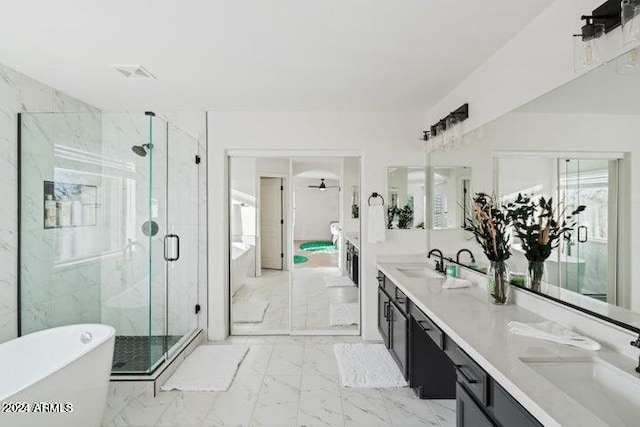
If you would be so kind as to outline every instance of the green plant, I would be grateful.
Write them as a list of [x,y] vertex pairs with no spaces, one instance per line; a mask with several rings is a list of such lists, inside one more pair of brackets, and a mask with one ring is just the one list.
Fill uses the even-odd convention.
[[387,229],[392,229],[394,220],[397,214],[399,209],[394,205],[389,205],[387,208]]
[[554,209],[553,198],[546,199],[541,196],[538,201],[519,193],[515,201],[507,204],[508,216],[512,222],[515,235],[521,240],[523,250],[528,261],[544,262],[551,254],[552,250],[558,246],[562,237],[567,237],[569,233],[575,226],[577,221],[575,216],[584,211],[587,207],[580,205],[566,216],[566,208],[562,208],[558,216]]
[[406,204],[403,208],[397,210],[398,220],[398,228],[402,229],[406,229],[410,228],[414,218],[414,211],[412,207]]
[[421,229],[425,229],[425,224],[424,222],[420,222],[416,227],[416,228]]
[[510,247],[510,240],[509,227],[512,221],[505,207],[500,205],[496,198],[485,193],[476,193],[471,199],[471,215],[467,220],[464,229],[473,233],[476,240],[480,245],[489,260],[500,262],[507,260],[511,256]]

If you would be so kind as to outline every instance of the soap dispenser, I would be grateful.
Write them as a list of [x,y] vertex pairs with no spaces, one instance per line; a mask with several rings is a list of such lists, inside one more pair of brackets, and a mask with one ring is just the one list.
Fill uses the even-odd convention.
[[44,228],[52,228],[56,227],[56,203],[53,199],[53,196],[49,194],[50,195],[46,195],[44,205]]

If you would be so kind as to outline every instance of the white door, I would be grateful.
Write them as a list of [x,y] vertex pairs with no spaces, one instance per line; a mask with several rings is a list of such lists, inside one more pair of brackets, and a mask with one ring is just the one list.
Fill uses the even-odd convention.
[[260,214],[261,260],[262,268],[281,270],[283,269],[283,236],[282,238],[283,226],[282,191],[282,178],[263,178],[260,179]]

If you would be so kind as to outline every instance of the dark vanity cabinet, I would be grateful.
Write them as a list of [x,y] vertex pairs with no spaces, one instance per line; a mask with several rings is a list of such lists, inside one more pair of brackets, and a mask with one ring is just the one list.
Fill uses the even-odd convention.
[[449,399],[456,398],[457,427],[479,427],[500,426],[537,427],[542,425],[505,390],[450,337],[440,329],[435,322],[407,298],[402,291],[381,272],[378,272],[378,328],[393,358],[417,395],[424,399]]
[[383,288],[379,287],[378,290],[378,329],[380,333],[387,348],[389,347],[390,327],[388,318],[388,314],[390,299],[388,295],[384,292]]
[[445,334],[415,305],[411,304],[409,309],[410,315],[410,332],[409,359],[410,385],[418,397],[422,399],[454,399],[456,395],[456,368],[444,351],[445,341]]
[[356,246],[349,242],[346,242],[346,268],[348,276],[356,286],[358,286],[359,278],[359,252]]
[[404,377],[408,379],[408,300],[404,294],[391,282],[381,273],[378,272],[378,279],[379,284],[378,291],[378,328],[386,345]]
[[497,426],[542,427],[540,423],[470,357],[447,336],[445,345],[448,346],[446,352],[456,366],[457,376],[456,405],[457,427]]

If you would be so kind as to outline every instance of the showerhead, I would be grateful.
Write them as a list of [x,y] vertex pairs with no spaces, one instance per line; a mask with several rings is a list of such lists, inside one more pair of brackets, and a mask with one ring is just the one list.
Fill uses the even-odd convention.
[[136,154],[144,158],[147,154],[145,147],[148,149],[152,149],[153,148],[153,144],[141,144],[143,145],[138,145],[132,146],[132,151]]

